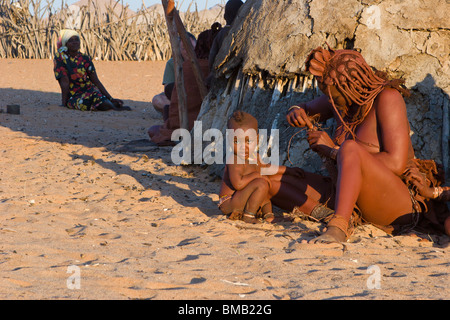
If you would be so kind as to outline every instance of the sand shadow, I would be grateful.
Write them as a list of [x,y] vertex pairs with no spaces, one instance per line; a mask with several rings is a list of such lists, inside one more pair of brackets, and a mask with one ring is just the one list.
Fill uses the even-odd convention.
[[[107,152],[115,154],[127,154],[138,157],[147,156],[149,160],[162,160],[166,166],[174,167],[170,157],[171,147],[159,147],[152,144],[147,135],[147,128],[154,124],[162,123],[162,116],[154,110],[150,102],[142,101],[124,100],[125,105],[131,106],[132,111],[122,111],[86,112],[68,109],[60,105],[60,93],[0,88],[0,109],[4,112],[0,113],[0,125],[14,131],[20,131],[31,137],[37,137],[47,141],[65,144],[81,145],[88,148],[102,148]],[[119,164],[102,159],[97,159],[81,154],[73,153],[69,155],[74,159],[80,158],[84,161],[93,161],[104,168],[114,171],[117,175],[126,174],[136,179],[141,185],[161,192],[161,195],[170,196],[183,207],[197,207],[199,201],[209,202],[210,206],[203,208],[199,208],[205,215],[210,216],[220,212],[209,197],[198,195],[212,192],[208,181],[196,181],[192,178],[185,178],[182,174],[165,176],[163,171],[161,175],[142,170],[136,171],[123,164]],[[188,173],[205,171],[203,167],[198,165],[176,166],[178,170]],[[6,113],[6,104],[21,104],[21,114],[15,115]],[[178,183],[188,185],[188,189],[181,189],[177,192],[173,192],[174,184]],[[158,179],[158,187],[152,187],[148,182],[149,178]],[[34,97],[23,104],[23,96]],[[87,126],[89,131],[83,131]]]
[[[163,172],[159,174],[145,170],[133,170],[128,166],[112,161],[106,161],[103,159],[95,159],[94,157],[86,155],[70,154],[73,159],[80,159],[84,162],[89,162],[94,163],[114,172],[118,175],[127,175],[133,178],[145,189],[151,189],[160,192],[160,197],[170,197],[180,205],[186,208],[196,208],[202,212],[205,216],[211,217],[221,214],[214,202],[206,194],[210,192],[210,187],[207,182],[209,175],[205,179],[195,178],[187,178],[173,174],[166,174]],[[155,146],[153,150],[156,155],[162,155],[163,159],[168,154],[167,150],[160,150]],[[174,184],[188,185],[189,189],[179,188],[174,192]],[[195,169],[191,166],[183,166],[183,171],[188,172]],[[151,202],[151,199],[142,197],[136,200],[140,202]],[[210,205],[199,206],[199,203],[205,203]],[[144,152],[140,156],[147,156]]]

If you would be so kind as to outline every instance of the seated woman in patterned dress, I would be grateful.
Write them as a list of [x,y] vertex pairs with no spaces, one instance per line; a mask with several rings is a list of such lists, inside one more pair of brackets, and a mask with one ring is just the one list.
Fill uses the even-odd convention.
[[123,107],[123,102],[119,99],[113,99],[98,78],[92,61],[90,57],[79,52],[80,46],[80,39],[79,35],[76,31],[67,29],[61,31],[58,43],[58,49],[54,59],[54,72],[61,88],[62,98],[62,105],[72,109],[77,109],[83,111],[104,111],[113,109],[116,110],[130,110],[130,107]]

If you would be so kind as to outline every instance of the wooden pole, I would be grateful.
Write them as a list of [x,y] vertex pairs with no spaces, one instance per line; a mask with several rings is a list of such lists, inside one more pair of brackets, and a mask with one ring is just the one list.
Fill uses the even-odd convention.
[[187,100],[185,88],[184,83],[182,66],[183,60],[181,54],[180,48],[180,44],[178,40],[177,32],[176,28],[174,24],[173,14],[172,14],[174,6],[173,0],[162,0],[162,4],[165,12],[166,21],[169,33],[170,40],[172,47],[172,56],[174,60],[176,89],[178,97],[178,104],[180,123],[180,128],[184,129],[189,130],[188,114],[187,105]]
[[[174,20],[181,40],[186,50],[192,65],[194,74],[199,90],[202,100],[206,97],[208,91],[206,87],[202,72],[199,65],[194,49],[191,42],[188,37],[183,22],[182,22],[177,10],[173,9]],[[174,0],[169,0],[172,1]]]
[[194,74],[200,93],[202,99],[204,99],[208,92],[204,80],[203,75],[201,70],[193,47],[191,41],[190,41],[183,23],[180,17],[178,12],[175,7],[173,0],[168,0],[168,7],[166,12],[168,16],[173,16],[174,21],[181,41],[182,41],[192,65]]

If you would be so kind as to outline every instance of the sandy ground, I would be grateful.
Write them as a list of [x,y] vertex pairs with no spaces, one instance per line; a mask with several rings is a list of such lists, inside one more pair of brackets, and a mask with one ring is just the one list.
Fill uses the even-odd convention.
[[[450,299],[449,276],[450,254],[448,237],[415,233],[394,238],[371,226],[360,226],[345,245],[311,245],[299,243],[316,236],[323,226],[318,223],[298,220],[280,225],[261,224],[256,226],[224,219],[217,208],[219,181],[197,166],[175,166],[171,161],[169,148],[156,148],[143,152],[119,152],[119,147],[127,142],[146,138],[146,128],[162,121],[150,104],[152,96],[162,90],[161,82],[164,62],[95,62],[101,80],[112,95],[125,101],[133,110],[129,112],[80,112],[60,107],[59,87],[52,73],[52,60],[0,60],[0,128],[0,299],[231,299],[235,300],[258,299]],[[7,104],[21,104],[21,115],[12,115],[5,113]]]

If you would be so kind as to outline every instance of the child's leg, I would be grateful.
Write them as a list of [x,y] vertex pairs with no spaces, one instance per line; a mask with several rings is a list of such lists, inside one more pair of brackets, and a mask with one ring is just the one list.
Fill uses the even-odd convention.
[[263,203],[266,202],[269,187],[267,181],[263,179],[258,178],[250,182],[244,189],[236,191],[230,201],[226,201],[221,207],[222,212],[226,212],[230,213],[234,211],[242,211],[247,219],[243,219],[248,222],[257,223],[256,214],[260,208]]
[[268,201],[263,204],[261,209],[262,219],[266,222],[270,223],[274,222],[275,217],[273,213],[273,210],[271,201],[268,199],[267,199]]
[[272,186],[270,190],[271,199],[272,203],[284,210],[292,211],[296,207],[306,214],[310,215],[312,211],[319,203],[327,201],[330,193],[330,188],[331,184],[321,176],[313,173],[305,172],[304,178],[300,178],[296,176],[286,174],[270,176]]
[[267,198],[265,203],[263,204],[261,208],[261,212],[263,216],[268,213],[272,213],[273,210],[271,200]]

